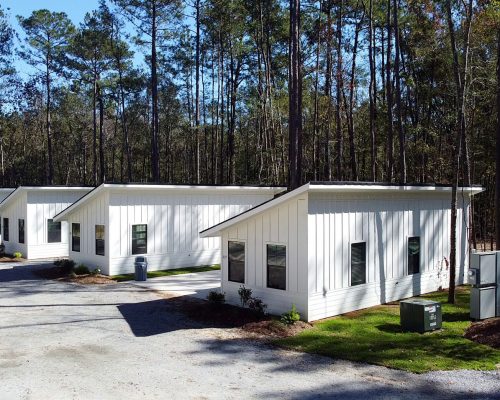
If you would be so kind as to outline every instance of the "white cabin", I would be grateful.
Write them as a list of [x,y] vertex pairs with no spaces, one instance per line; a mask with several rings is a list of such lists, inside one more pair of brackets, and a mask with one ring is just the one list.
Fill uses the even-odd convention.
[[[447,287],[450,244],[451,187],[429,185],[405,186],[382,184],[342,183],[309,183],[200,233],[203,238],[222,237],[222,289],[229,303],[239,305],[238,289],[243,284],[267,304],[269,313],[278,314],[291,310],[293,303],[306,321],[312,321],[437,290],[441,287]],[[457,283],[463,283],[468,260],[469,247],[467,237],[468,214],[471,197],[483,190],[477,187],[459,188],[457,228]]]
[[220,238],[199,239],[200,231],[271,199],[286,188],[280,187],[234,186],[203,186],[124,184],[103,184],[55,217],[54,221],[67,221],[70,227],[67,238],[69,245],[69,258],[92,269],[99,267],[104,274],[113,275],[134,272],[134,258],[139,255],[147,256],[149,270],[159,270],[179,267],[208,265],[220,262]]
[[67,230],[67,223],[60,223],[53,220],[54,216],[66,208],[87,193],[93,188],[85,187],[74,187],[54,186],[40,187],[20,186],[4,199],[0,205],[2,240],[5,246],[5,252],[11,254],[19,251],[25,259],[68,257]]

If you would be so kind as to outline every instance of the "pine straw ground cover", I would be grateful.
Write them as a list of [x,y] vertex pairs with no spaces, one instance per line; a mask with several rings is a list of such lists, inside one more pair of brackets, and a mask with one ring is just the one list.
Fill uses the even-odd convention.
[[[402,332],[399,321],[399,303],[394,303],[375,307],[316,322],[313,328],[304,331],[292,337],[276,340],[275,343],[286,348],[343,359],[369,363],[419,373],[435,370],[470,369],[483,370],[494,370],[500,367],[500,350],[467,339],[464,334],[471,325],[469,318],[469,287],[459,287],[457,293],[456,305],[447,304],[447,292],[437,292],[422,296],[442,303],[443,319],[443,326],[441,330],[423,334]],[[485,335],[489,336],[491,332],[484,330]],[[477,333],[476,340],[483,335]]]

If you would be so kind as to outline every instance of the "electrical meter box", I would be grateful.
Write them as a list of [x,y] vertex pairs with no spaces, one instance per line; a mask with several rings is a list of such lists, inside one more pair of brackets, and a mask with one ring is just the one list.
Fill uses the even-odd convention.
[[442,315],[441,304],[432,300],[420,299],[409,299],[400,302],[400,322],[403,331],[416,332],[422,333],[439,329],[441,329],[442,323]]
[[497,263],[500,259],[497,256],[496,252],[486,252],[482,253],[472,253],[470,256],[470,265],[468,274],[469,278],[468,280],[471,285],[476,286],[481,286],[495,284],[497,277]]

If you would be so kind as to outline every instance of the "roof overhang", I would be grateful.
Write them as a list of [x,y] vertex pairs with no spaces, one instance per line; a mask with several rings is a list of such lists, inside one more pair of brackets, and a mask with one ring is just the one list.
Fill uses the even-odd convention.
[[79,191],[85,193],[93,189],[90,187],[83,187],[77,186],[73,187],[69,186],[19,186],[8,195],[0,204],[0,211],[6,207],[18,198],[21,194],[26,193],[32,191],[57,192],[74,191]]
[[216,192],[223,192],[227,193],[234,192],[239,192],[243,194],[260,193],[267,193],[275,195],[286,190],[286,187],[272,186],[239,186],[229,185],[225,186],[211,185],[168,185],[146,184],[102,184],[100,185],[54,217],[55,222],[63,221],[71,214],[82,207],[97,196],[106,191],[133,191],[142,193],[147,192],[173,193],[185,191]]
[[[432,184],[406,185],[381,183],[357,182],[311,182],[269,201],[255,207],[249,210],[200,232],[200,237],[204,238],[220,236],[221,231],[251,217],[266,211],[304,193],[334,193],[338,194],[343,193],[365,195],[363,194],[386,193],[394,194],[407,193],[414,193],[427,194],[432,193],[451,194],[452,190],[452,186],[446,185],[430,185]],[[479,186],[472,186],[468,187],[458,187],[460,193],[472,196],[485,190]]]

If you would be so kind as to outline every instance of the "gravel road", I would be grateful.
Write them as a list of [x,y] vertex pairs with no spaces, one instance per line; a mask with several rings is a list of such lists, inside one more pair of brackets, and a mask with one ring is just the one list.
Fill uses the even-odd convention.
[[416,375],[380,367],[335,360],[323,357],[281,350],[239,337],[238,330],[205,327],[188,319],[176,311],[174,304],[143,288],[128,284],[85,286],[36,279],[30,271],[38,266],[13,266],[0,265],[0,399],[234,399],[431,399],[500,399],[500,373],[494,372],[455,371]]

